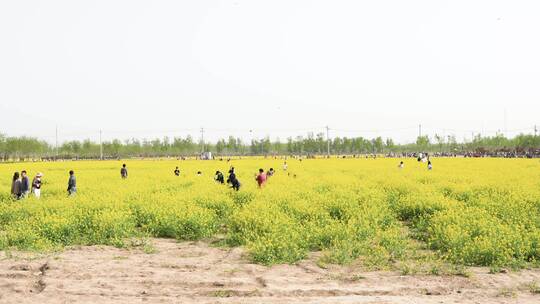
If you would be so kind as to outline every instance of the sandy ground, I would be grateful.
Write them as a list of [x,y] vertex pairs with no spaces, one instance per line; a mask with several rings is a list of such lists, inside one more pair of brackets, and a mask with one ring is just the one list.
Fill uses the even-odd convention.
[[60,253],[37,256],[0,252],[0,303],[540,303],[540,295],[532,293],[528,287],[530,283],[536,281],[540,284],[540,270],[526,270],[518,272],[491,274],[486,269],[474,268],[472,277],[448,276],[403,276],[395,272],[372,272],[362,273],[352,267],[333,266],[328,269],[321,269],[311,259],[295,265],[281,265],[270,267],[252,264],[245,259],[242,249],[213,248],[204,242],[188,242],[178,243],[173,240],[153,239],[152,243],[158,252],[149,255],[138,249],[119,249],[111,247],[99,246],[73,248]]

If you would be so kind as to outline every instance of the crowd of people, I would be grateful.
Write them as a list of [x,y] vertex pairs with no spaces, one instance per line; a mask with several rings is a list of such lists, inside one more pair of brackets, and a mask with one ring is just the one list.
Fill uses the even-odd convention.
[[[14,199],[18,200],[28,198],[32,193],[38,200],[41,196],[42,180],[43,174],[40,172],[36,173],[36,174],[31,183],[30,183],[28,175],[26,170],[22,170],[21,172],[15,172],[13,176],[11,187],[11,195]],[[76,184],[76,180],[75,175],[73,170],[69,170],[69,175],[67,191],[68,195],[71,196],[75,194],[77,190]]]
[[[433,166],[430,157],[428,153],[419,153],[414,155],[416,156],[418,162],[426,163],[427,161],[427,170],[431,171],[433,168]],[[399,169],[404,169],[404,165],[405,166],[403,161],[400,161],[399,165],[398,166]]]
[[[13,176],[11,191],[12,197],[17,200],[27,198],[32,192],[37,199],[39,199],[41,195],[42,180],[43,174],[38,171],[30,184],[26,169],[19,172],[15,172]],[[233,190],[240,191],[241,184],[236,175],[235,169],[232,165],[228,172],[228,178],[225,180],[224,174],[219,170],[215,172],[214,177],[215,182],[229,185]],[[275,170],[271,167],[266,173],[264,169],[260,168],[255,176],[255,180],[259,188],[263,188],[270,177],[274,176]],[[72,196],[76,194],[77,190],[75,174],[73,170],[69,170],[69,175],[67,191],[68,196]],[[433,166],[428,154],[420,153],[416,155],[418,162],[427,162],[427,169],[432,170]],[[123,164],[120,170],[120,176],[123,180],[128,178],[128,172],[127,165]],[[175,176],[180,176],[180,170],[177,165],[173,172]],[[282,168],[285,173],[288,169],[288,165],[285,160]],[[404,162],[401,160],[397,168],[404,169]],[[202,172],[198,171],[196,176],[201,176]],[[293,177],[297,177],[295,173]]]
[[[32,182],[30,184],[26,169],[19,172],[14,172],[11,189],[11,194],[14,199],[18,200],[27,198],[32,192],[37,199],[40,199],[41,194],[42,179],[43,175],[40,171],[36,174]],[[226,181],[223,174],[220,170],[215,172],[214,179],[217,182],[221,184],[228,184],[233,190],[240,191],[241,184],[236,175],[235,169],[232,165],[228,172],[228,177]],[[266,172],[261,168],[254,178],[261,189],[266,183],[269,177],[273,176],[276,173],[272,167]],[[76,194],[77,190],[75,174],[73,170],[69,170],[69,175],[67,191],[68,196],[72,196]],[[128,172],[127,165],[123,164],[120,170],[120,175],[121,179],[128,179]],[[180,170],[177,165],[173,172],[176,177],[180,176]],[[287,163],[285,162],[283,166],[285,172],[287,169]],[[202,176],[202,172],[197,170],[197,176]]]
[[32,192],[36,198],[40,198],[41,194],[41,189],[42,183],[41,179],[43,175],[39,172],[36,174],[31,183],[30,182],[26,169],[19,172],[14,172],[11,188],[11,195],[16,199],[22,199],[28,197]]
[[[540,158],[540,149],[519,150],[513,149],[502,149],[491,151],[483,149],[479,149],[475,151],[467,151],[445,152],[431,152],[431,155],[435,157],[446,157],[450,158],[453,157],[476,158]],[[417,157],[420,153],[416,152],[412,152],[408,153],[402,152],[404,153],[388,153],[383,156],[392,158],[397,157],[402,157],[406,158],[413,157]],[[357,155],[353,155],[352,158],[358,157]]]

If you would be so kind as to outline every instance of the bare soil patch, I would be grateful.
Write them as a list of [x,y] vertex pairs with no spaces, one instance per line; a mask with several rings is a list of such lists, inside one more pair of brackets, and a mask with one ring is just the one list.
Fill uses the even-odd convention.
[[540,270],[523,270],[519,272],[492,274],[486,268],[471,268],[471,277],[451,276],[403,276],[396,272],[364,272],[353,266],[334,266],[324,269],[317,266],[314,259],[303,261],[296,265],[279,265],[268,267],[251,263],[246,259],[241,248],[217,248],[209,246],[206,242],[179,242],[165,239],[153,239],[154,253],[149,254],[139,249],[121,249],[104,246],[76,247],[59,253],[42,255],[0,252],[0,303],[235,303],[540,303]]

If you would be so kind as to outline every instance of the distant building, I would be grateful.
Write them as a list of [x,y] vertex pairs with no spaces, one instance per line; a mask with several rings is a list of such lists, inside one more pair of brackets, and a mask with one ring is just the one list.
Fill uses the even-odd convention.
[[200,155],[200,159],[203,160],[211,160],[213,159],[212,152],[202,152]]

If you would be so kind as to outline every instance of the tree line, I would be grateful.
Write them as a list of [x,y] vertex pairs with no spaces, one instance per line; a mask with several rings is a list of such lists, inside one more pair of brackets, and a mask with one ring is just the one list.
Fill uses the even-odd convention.
[[508,138],[501,134],[486,137],[477,135],[469,142],[458,142],[454,136],[419,136],[414,143],[406,144],[396,144],[391,138],[335,137],[328,142],[323,133],[309,133],[305,136],[291,137],[282,142],[278,139],[272,140],[268,137],[245,142],[239,138],[231,136],[221,139],[214,143],[196,141],[191,136],[171,138],[167,137],[148,140],[131,139],[122,141],[117,139],[103,142],[102,145],[89,139],[68,141],[64,142],[57,147],[45,141],[32,137],[23,136],[19,137],[7,136],[0,134],[0,159],[5,161],[14,159],[73,158],[95,159],[100,158],[102,148],[104,158],[142,157],[191,156],[197,155],[203,151],[209,151],[219,156],[260,155],[322,155],[327,153],[329,144],[330,154],[396,154],[420,152],[426,152],[447,154],[484,153],[507,152],[540,154],[540,137],[533,135],[521,134],[512,138]]

